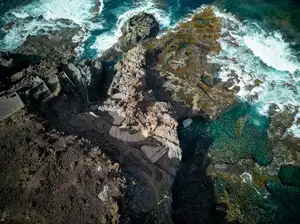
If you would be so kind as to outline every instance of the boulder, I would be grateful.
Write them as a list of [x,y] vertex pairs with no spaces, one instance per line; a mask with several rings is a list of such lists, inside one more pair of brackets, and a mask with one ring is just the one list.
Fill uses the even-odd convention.
[[21,46],[15,50],[17,54],[28,55],[33,55],[38,56],[44,59],[51,59],[59,62],[63,60],[65,61],[70,59],[76,56],[77,54],[75,50],[81,40],[81,36],[76,43],[73,41],[73,37],[80,34],[80,27],[75,27],[73,28],[64,28],[58,31],[53,31],[50,35],[29,35]]
[[159,31],[159,24],[156,20],[154,16],[150,14],[142,12],[136,15],[135,15],[125,22],[125,23],[121,29],[122,33],[122,35],[120,39],[121,43],[123,46],[130,45],[134,45],[148,38],[151,38],[156,37]]
[[268,133],[269,139],[273,141],[277,141],[284,137],[285,134],[288,128],[291,127],[294,121],[294,118],[297,112],[297,108],[295,108],[292,106],[287,106],[282,110],[277,112],[276,109],[276,105],[271,105],[269,109],[270,123],[269,130],[268,128]]

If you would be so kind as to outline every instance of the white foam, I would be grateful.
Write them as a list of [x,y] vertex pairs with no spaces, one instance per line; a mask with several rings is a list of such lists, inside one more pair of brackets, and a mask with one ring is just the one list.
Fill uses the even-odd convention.
[[156,8],[154,3],[151,1],[144,1],[132,9],[124,8],[122,8],[122,12],[118,12],[119,14],[117,22],[114,30],[106,32],[99,36],[97,38],[95,42],[91,47],[92,49],[96,49],[98,52],[99,56],[106,50],[113,46],[118,40],[122,33],[121,30],[122,27],[127,20],[133,16],[141,12],[146,12],[154,15],[154,16],[158,21],[160,24],[161,28],[165,28],[170,26],[171,21],[167,14],[162,10]]
[[[300,105],[300,64],[289,43],[285,42],[282,34],[278,31],[272,32],[268,32],[255,23],[250,21],[246,21],[242,22],[232,15],[215,9],[215,13],[222,18],[222,37],[219,41],[222,48],[221,52],[217,55],[210,56],[210,61],[221,65],[221,69],[218,76],[224,81],[228,80],[234,73],[238,77],[235,81],[235,85],[240,87],[238,95],[241,99],[249,102],[256,106],[260,113],[267,116],[270,104],[275,104],[282,110],[287,107],[296,108]],[[296,117],[294,124],[287,132],[300,138],[300,126],[296,124]],[[261,81],[261,84],[257,85],[257,80]],[[257,87],[249,88],[250,85]],[[300,113],[296,116],[300,117]]]
[[59,30],[64,27],[66,27],[67,26],[62,23],[56,22],[49,22],[42,20],[33,20],[29,21],[25,24],[16,24],[0,41],[0,49],[6,51],[12,50],[20,46],[26,38],[29,35],[46,34],[51,31],[54,31]]
[[279,71],[288,71],[292,73],[296,72],[300,67],[297,62],[297,58],[293,54],[288,43],[284,42],[282,35],[278,31],[268,35],[262,29],[260,33],[257,32],[253,34],[249,34],[244,37],[244,41],[247,46],[251,49],[255,56],[259,57],[260,59],[270,67],[272,67]]
[[[9,30],[4,38],[0,42],[0,50],[12,50],[20,46],[25,39],[29,35],[46,34],[50,31],[58,30],[64,27],[73,27],[76,25],[81,27],[86,34],[92,29],[97,28],[93,22],[93,18],[103,11],[104,4],[98,0],[39,0],[29,4],[20,8],[14,9],[6,13],[4,19],[7,22],[15,21],[15,25]],[[68,21],[57,21],[63,19]],[[98,7],[98,11],[94,9]],[[77,36],[75,40],[79,39]]]
[[[66,19],[70,20],[82,27],[91,23],[90,21],[93,17],[95,15],[92,11],[99,3],[99,1],[93,0],[63,0],[65,1],[59,0],[39,0],[25,6],[20,9],[15,10],[10,13],[14,14],[18,18],[25,18],[30,16],[34,17],[43,16],[45,20],[49,20]],[[100,5],[99,11],[103,10],[103,4]]]

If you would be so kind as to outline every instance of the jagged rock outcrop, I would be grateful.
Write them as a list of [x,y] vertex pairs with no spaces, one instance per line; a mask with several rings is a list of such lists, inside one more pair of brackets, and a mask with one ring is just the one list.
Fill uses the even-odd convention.
[[144,12],[138,13],[140,14],[135,15],[125,22],[125,23],[121,29],[122,33],[122,35],[120,39],[120,41],[124,46],[129,45],[134,45],[148,38],[156,37],[159,31],[159,25],[154,16],[150,14]]
[[284,110],[279,111],[275,111],[279,109],[274,103],[269,109],[270,122],[270,126],[268,130],[268,135],[271,141],[277,141],[283,138],[288,128],[291,127],[294,121],[294,118],[298,111],[295,107],[291,105],[284,108]]
[[220,31],[221,27],[220,18],[216,17],[212,9],[208,8],[195,15],[191,20],[181,23],[175,32],[170,32],[161,38],[146,44],[147,48],[152,54],[154,62],[157,57],[156,65],[151,73],[156,74],[153,78],[153,86],[155,86],[155,96],[159,99],[179,105],[176,109],[177,114],[181,117],[187,116],[187,110],[190,116],[200,115],[215,119],[235,101],[235,91],[230,89],[231,84],[222,83],[215,78],[216,71],[213,65],[209,63],[207,58],[210,53],[217,53],[220,49],[220,45],[217,40],[220,36]]
[[30,56],[8,52],[0,52],[0,74],[1,74],[0,78],[0,82],[2,82],[3,87],[5,83],[7,78],[16,73],[21,71],[31,65],[39,64],[41,62],[41,58],[39,56],[31,55]]
[[137,46],[128,52],[123,59],[115,66],[116,72],[108,92],[108,99],[97,107],[97,109],[89,113],[81,113],[71,119],[68,126],[68,131],[84,136],[88,136],[91,141],[102,146],[110,156],[119,162],[124,171],[133,184],[129,186],[127,194],[128,200],[127,212],[133,220],[140,220],[144,223],[172,223],[171,214],[171,187],[175,176],[176,168],[181,158],[181,152],[177,135],[177,126],[176,115],[169,103],[157,101],[147,85],[146,56],[146,50],[141,46]]
[[[131,128],[138,130],[146,137],[151,136],[169,148],[169,157],[179,159],[181,158],[181,151],[179,147],[179,142],[177,136],[177,126],[176,115],[170,104],[165,102],[156,101],[151,89],[148,89],[146,81],[146,51],[142,46],[138,46],[128,52],[123,60],[116,65],[117,72],[114,78],[108,93],[110,97],[104,104],[105,105],[99,107],[100,110],[104,110],[109,107],[113,108],[122,117],[131,119],[134,125],[126,124]],[[127,125],[123,125],[124,129]]]

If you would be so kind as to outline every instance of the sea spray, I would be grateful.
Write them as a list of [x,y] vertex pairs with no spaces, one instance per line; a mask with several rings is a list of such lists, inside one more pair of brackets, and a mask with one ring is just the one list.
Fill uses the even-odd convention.
[[57,31],[67,27],[81,27],[82,31],[80,34],[88,33],[94,29],[99,28],[100,24],[93,21],[103,10],[103,3],[98,0],[67,0],[63,1],[55,0],[48,0],[44,1],[35,1],[27,5],[20,8],[13,9],[5,13],[4,17],[2,19],[4,23],[15,22],[11,29],[7,31],[5,36],[0,42],[0,50],[11,50],[15,49],[21,45],[28,35],[46,35],[52,31]]
[[[258,23],[250,21],[241,21],[231,14],[223,12],[215,8],[216,15],[222,18],[222,37],[219,41],[222,48],[221,53],[210,56],[210,62],[221,65],[218,75],[221,80],[225,81],[231,78],[235,80],[235,86],[239,87],[238,97],[243,100],[251,103],[263,115],[268,116],[268,111],[270,106],[276,104],[279,111],[288,108],[295,110],[300,106],[300,77],[299,73],[300,69],[300,65],[295,53],[289,43],[285,42],[282,34],[278,31],[268,31],[263,29]],[[286,132],[300,138],[300,128],[295,119],[293,126]]]
[[154,15],[154,16],[158,21],[160,24],[161,29],[168,28],[171,23],[168,13],[156,7],[153,1],[146,1],[137,5],[133,8],[128,10],[128,8],[126,7],[120,9],[120,12],[117,13],[118,15],[117,21],[115,25],[114,29],[108,31],[103,33],[97,37],[95,42],[91,47],[91,48],[96,50],[99,56],[106,50],[113,46],[117,42],[119,38],[122,34],[121,29],[124,24],[128,19],[137,14],[141,12],[146,12]]

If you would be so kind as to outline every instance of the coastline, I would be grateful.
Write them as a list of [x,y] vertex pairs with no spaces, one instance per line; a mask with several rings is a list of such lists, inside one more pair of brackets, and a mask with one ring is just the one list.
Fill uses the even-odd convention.
[[[50,39],[45,36],[30,37],[24,42],[20,56],[13,53],[1,55],[1,68],[8,73],[1,83],[5,91],[18,93],[27,107],[50,122],[52,126],[60,131],[86,138],[94,145],[100,145],[104,152],[119,164],[124,175],[128,179],[125,203],[127,207],[123,215],[126,219],[131,218],[133,223],[142,220],[146,223],[178,223],[182,221],[189,223],[200,218],[207,223],[214,223],[211,216],[217,213],[217,222],[237,220],[242,223],[257,223],[265,216],[270,220],[277,218],[256,207],[265,196],[279,198],[277,192],[288,192],[288,186],[292,185],[294,193],[299,191],[297,184],[282,181],[282,174],[278,178],[278,173],[287,165],[300,165],[299,139],[284,136],[289,124],[293,124],[295,115],[285,111],[270,111],[270,125],[262,130],[254,121],[261,116],[254,117],[249,108],[235,112],[235,106],[238,102],[236,94],[241,90],[232,86],[237,83],[235,75],[222,82],[214,76],[217,69],[210,62],[209,54],[218,55],[224,46],[220,44],[222,21],[211,7],[199,11],[188,20],[181,23],[174,32],[169,32],[155,40],[157,33],[150,29],[149,21],[144,24],[142,19],[130,17],[137,21],[135,29],[141,29],[140,33],[128,32],[130,42],[119,44],[121,51],[117,56],[112,49],[101,58],[86,60],[76,59],[75,45],[67,41]],[[182,127],[181,121],[190,118],[194,121],[188,127]],[[182,144],[190,138],[193,144],[186,149]],[[265,139],[267,146],[262,147],[256,139]],[[194,189],[204,193],[192,199]],[[58,32],[55,36],[69,38],[62,32]],[[195,182],[197,187],[190,189],[188,184]],[[190,207],[185,207],[187,199],[191,200]],[[29,62],[22,64],[22,58],[26,58]],[[251,207],[254,211],[244,216]],[[180,129],[186,136],[181,139]],[[186,217],[187,212],[197,210]],[[36,42],[45,44],[36,47]],[[29,55],[35,55],[35,60],[31,59]],[[251,141],[253,145],[243,147]],[[53,51],[54,43],[58,50]],[[184,195],[175,195],[184,191]],[[278,203],[278,207],[287,206]],[[258,219],[251,219],[255,214]],[[200,119],[198,127],[196,119]],[[265,201],[266,206],[271,202]]]

